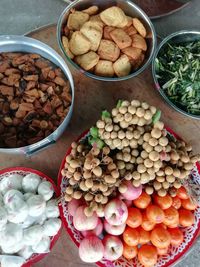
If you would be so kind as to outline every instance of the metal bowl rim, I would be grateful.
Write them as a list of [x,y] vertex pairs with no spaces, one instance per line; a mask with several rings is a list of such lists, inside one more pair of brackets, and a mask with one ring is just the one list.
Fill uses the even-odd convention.
[[129,1],[131,0],[127,0],[124,2],[128,3],[134,7],[145,19],[147,23],[148,23],[151,30],[152,36],[152,48],[148,59],[144,65],[135,72],[132,73],[127,76],[114,78],[104,77],[92,74],[92,73],[85,71],[71,59],[70,59],[66,53],[62,43],[61,36],[61,28],[63,24],[63,21],[65,14],[79,2],[79,0],[75,0],[64,9],[60,16],[58,20],[57,27],[57,41],[60,49],[68,61],[79,71],[89,77],[100,81],[123,81],[135,77],[141,73],[148,67],[152,60],[156,50],[157,42],[155,29],[150,19],[144,11],[138,6],[133,2]]
[[[72,74],[68,66],[64,60],[53,48],[46,44],[36,39],[29,37],[21,35],[1,35],[0,38],[0,44],[1,46],[2,41],[4,45],[9,44],[9,41],[14,43],[15,42],[20,43],[26,46],[32,46],[35,50],[39,50],[43,48],[45,49],[45,52],[49,53],[49,55],[55,59],[61,64],[62,68],[62,72],[64,67],[66,71],[64,73],[70,84],[71,91],[72,95],[72,99],[69,111],[65,118],[55,131],[52,132],[52,133],[41,140],[35,143],[28,145],[20,147],[14,148],[1,148],[0,146],[0,152],[4,150],[7,152],[5,153],[10,153],[15,152],[19,150],[23,151],[31,151],[32,148],[37,146],[37,147],[41,145],[44,141],[49,139],[50,140],[54,138],[54,133],[69,119],[70,121],[72,113],[74,104],[74,82]],[[38,47],[34,47],[33,44],[38,45]],[[34,53],[36,53],[40,54],[39,51],[38,51]],[[22,51],[18,51],[22,53],[24,52]],[[50,58],[48,60],[51,62]],[[58,65],[54,63],[57,67]],[[41,56],[44,57],[45,59],[45,56]]]
[[175,37],[180,35],[191,34],[195,34],[200,36],[200,31],[194,30],[182,30],[173,33],[164,38],[157,48],[152,60],[152,73],[155,85],[156,85],[156,88],[167,103],[168,105],[172,107],[177,111],[182,114],[187,116],[191,118],[200,120],[200,115],[197,115],[191,114],[181,109],[174,104],[168,97],[164,92],[160,86],[158,80],[156,76],[155,63],[155,61],[159,53],[164,45],[170,40]]

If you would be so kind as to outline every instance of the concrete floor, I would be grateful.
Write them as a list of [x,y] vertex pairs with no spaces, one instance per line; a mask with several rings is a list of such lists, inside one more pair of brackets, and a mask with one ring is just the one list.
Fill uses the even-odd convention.
[[[23,34],[29,31],[37,28],[41,26],[49,23],[53,23],[57,22],[59,16],[62,11],[66,5],[62,0],[0,0],[0,35],[7,34]],[[200,30],[200,0],[192,0],[189,6],[175,14],[169,16],[165,18],[155,20],[154,23],[156,30],[159,35],[163,37],[169,34],[178,30],[187,29]],[[194,247],[192,251],[182,262],[177,265],[179,267],[200,267],[200,239]],[[52,265],[47,267],[53,267]]]
[[[0,34],[22,34],[45,24],[57,22],[59,16],[66,5],[66,3],[61,0],[0,0]],[[155,20],[154,23],[157,33],[163,37],[167,35],[172,32],[183,29],[193,29],[200,30],[200,0],[192,0],[189,6],[182,10],[174,14],[164,18]]]

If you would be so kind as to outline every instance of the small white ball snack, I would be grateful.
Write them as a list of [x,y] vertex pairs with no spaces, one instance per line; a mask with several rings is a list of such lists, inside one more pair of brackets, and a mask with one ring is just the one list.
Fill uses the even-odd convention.
[[35,195],[34,193],[28,192],[29,193],[25,193],[24,196],[24,200],[26,201],[31,197]]
[[9,190],[5,193],[3,200],[4,200],[5,207],[10,209],[13,210],[17,207],[20,207],[21,203],[21,202],[25,201],[23,199],[23,195],[20,191],[13,189]]
[[21,267],[25,261],[26,260],[22,257],[18,256],[10,256],[4,255],[1,260],[1,267]]
[[33,256],[34,259],[35,254],[49,253],[51,242],[53,236],[57,234],[61,226],[61,221],[59,218],[59,210],[57,200],[52,198],[54,193],[53,185],[45,179],[41,182],[43,178],[35,174],[27,172],[22,175],[14,174],[9,176],[5,175],[0,182],[0,255],[0,266],[9,267],[20,267]]
[[50,240],[49,236],[43,236],[39,243],[36,244],[32,246],[33,251],[36,253],[48,253],[50,250]]
[[20,242],[18,242],[15,244],[11,246],[8,246],[5,244],[1,246],[3,253],[8,254],[14,254],[21,250],[24,246],[24,243],[22,239]]
[[0,232],[6,224],[7,222],[7,212],[5,208],[1,206],[0,209]]
[[28,174],[23,178],[22,183],[22,187],[24,192],[29,192],[34,193],[36,192],[38,187],[41,182],[41,181],[40,177],[37,174],[31,173],[29,174]]
[[99,261],[103,258],[104,252],[104,247],[101,240],[98,237],[94,236],[87,236],[89,237],[85,237],[81,242],[79,248],[79,255],[82,261],[89,263],[94,263]]
[[24,258],[25,259],[26,259],[30,258],[33,254],[34,253],[31,246],[24,246],[18,253],[18,255]]
[[23,195],[20,191],[14,189],[8,190],[4,196],[4,203],[8,213],[8,220],[11,222],[16,223],[20,223],[24,221],[28,215],[28,207],[24,200],[23,199]]
[[36,224],[36,218],[38,217],[33,217],[28,215],[24,222],[21,224],[22,228],[25,229],[35,224]]
[[21,190],[22,188],[22,182],[23,176],[18,174],[12,174],[12,175],[5,177],[0,181],[0,192],[4,195],[8,190],[12,189]]
[[43,225],[45,221],[47,218],[45,212],[43,213],[39,216],[35,217],[35,224]]
[[39,216],[45,212],[46,204],[45,200],[44,199],[41,195],[35,195],[31,197],[27,200],[27,204],[29,209],[29,215],[33,217],[35,217]]
[[8,221],[15,223],[23,223],[27,217],[28,215],[28,206],[24,201],[20,201],[21,205],[22,206],[18,206],[18,205],[16,206],[20,208],[15,208],[13,202],[13,210],[9,209],[8,210]]
[[38,194],[43,196],[46,201],[50,200],[52,197],[54,193],[53,185],[49,182],[48,181],[44,181],[43,183],[42,181],[38,187]]
[[42,226],[38,225],[33,225],[35,226],[32,226],[24,230],[24,243],[25,245],[29,245],[31,246],[39,242],[40,242],[41,239],[43,235],[43,230]]
[[61,220],[57,218],[52,218],[50,219],[49,219],[44,222],[43,229],[44,234],[48,236],[52,236],[56,235],[56,234],[59,230],[61,226]]
[[3,206],[4,205],[3,198],[2,194],[0,192],[0,206]]
[[16,243],[21,241],[23,237],[23,233],[22,228],[20,225],[12,223],[7,223],[4,230],[1,232],[0,233],[0,245],[2,246],[6,246],[10,247],[16,244]]
[[43,214],[42,214],[39,216],[35,217],[28,215],[24,222],[21,225],[23,229],[25,229],[31,226],[36,224],[43,225],[44,221],[46,220],[46,216],[44,212]]
[[59,210],[57,202],[55,199],[51,199],[53,200],[49,200],[46,204],[46,211],[45,209],[46,217],[49,218],[55,218],[59,217]]

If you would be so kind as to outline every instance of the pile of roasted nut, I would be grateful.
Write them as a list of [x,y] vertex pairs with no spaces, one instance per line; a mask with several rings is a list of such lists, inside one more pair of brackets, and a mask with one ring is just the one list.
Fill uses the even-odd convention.
[[110,113],[106,111],[102,112],[102,118],[96,122],[96,127],[91,128],[89,137],[83,142],[73,143],[71,152],[66,158],[65,168],[62,171],[62,175],[68,178],[69,183],[66,189],[65,200],[69,201],[74,198],[79,199],[83,197],[88,202],[87,216],[95,210],[101,210],[103,205],[109,201],[109,198],[113,198],[116,194],[125,192],[127,188],[127,182],[131,182],[134,187],[138,187],[142,185],[147,194],[153,194],[155,190],[159,196],[164,196],[168,194],[175,197],[177,190],[181,187],[183,179],[187,179],[197,160],[199,160],[199,156],[192,153],[192,147],[183,141],[176,139],[169,135],[165,129],[163,122],[159,121],[160,115],[160,111],[144,102],[135,100],[131,101],[119,101],[116,107]]
[[66,157],[65,170],[62,170],[62,174],[69,178],[69,184],[66,190],[66,194],[65,199],[69,202],[72,198],[79,199],[82,197],[90,204],[86,212],[88,215],[97,209],[101,212],[102,205],[108,203],[108,196],[114,193],[115,189],[118,187],[121,182],[119,179],[120,175],[116,165],[113,160],[108,154],[110,154],[110,150],[108,147],[104,147],[101,152],[100,148],[94,147],[92,148],[86,145],[74,143],[72,145],[72,150],[70,155]]
[[0,56],[0,118],[0,148],[11,148],[20,147],[38,142],[50,134],[61,124],[68,112],[71,104],[71,91],[69,83],[65,78],[60,68],[57,67],[49,61],[36,54],[10,53],[1,53]]
[[147,50],[147,45],[146,38],[148,34],[146,29],[141,20],[126,15],[122,9],[116,6],[113,6],[100,12],[98,6],[92,6],[84,10],[78,11],[72,8],[67,20],[67,24],[64,26],[62,34],[62,40],[63,46],[68,57],[75,61],[79,66],[85,70],[100,76],[111,77],[115,76],[120,77],[127,76],[133,71],[139,68],[145,59],[145,54]]

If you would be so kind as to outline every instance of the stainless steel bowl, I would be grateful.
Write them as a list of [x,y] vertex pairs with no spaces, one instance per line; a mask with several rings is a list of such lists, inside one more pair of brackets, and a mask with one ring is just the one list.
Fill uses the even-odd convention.
[[153,77],[155,84],[156,88],[167,103],[173,108],[177,111],[189,117],[197,119],[200,119],[200,115],[194,115],[187,112],[176,106],[168,97],[165,93],[160,85],[156,76],[156,59],[158,56],[161,50],[165,48],[166,44],[174,44],[191,42],[193,41],[200,40],[200,32],[198,31],[190,31],[185,30],[181,31],[173,33],[165,38],[160,44],[155,54],[154,55],[152,63],[152,71]]
[[[104,0],[106,1],[100,0],[76,0],[71,3],[62,13],[58,21],[57,28],[57,38],[59,46],[66,58],[75,68],[89,77],[99,80],[104,81],[120,81],[129,79],[136,76],[145,70],[150,63],[153,57],[154,52],[156,47],[156,36],[155,32],[154,27],[147,15],[135,4],[131,1],[127,0]],[[128,15],[130,16],[139,18],[144,24],[147,30],[148,36],[147,41],[148,49],[146,53],[146,58],[144,62],[140,68],[136,71],[127,76],[118,78],[101,77],[88,72],[84,70],[68,57],[63,46],[62,41],[62,30],[64,25],[65,25],[70,12],[70,9],[74,8],[77,10],[82,10],[93,5],[97,5],[101,11],[111,6],[117,5],[119,7]]]
[[10,35],[12,36],[0,36],[0,52],[17,52],[36,53],[47,59],[53,63],[57,66],[60,67],[68,80],[70,84],[72,97],[72,102],[68,113],[64,120],[56,130],[51,134],[47,137],[40,141],[34,144],[28,146],[17,148],[0,148],[0,152],[5,153],[18,154],[22,154],[31,155],[47,147],[52,144],[54,144],[64,131],[70,121],[73,109],[74,97],[74,84],[72,76],[70,71],[64,60],[62,58],[57,52],[47,45],[41,42],[31,38],[20,36]]

